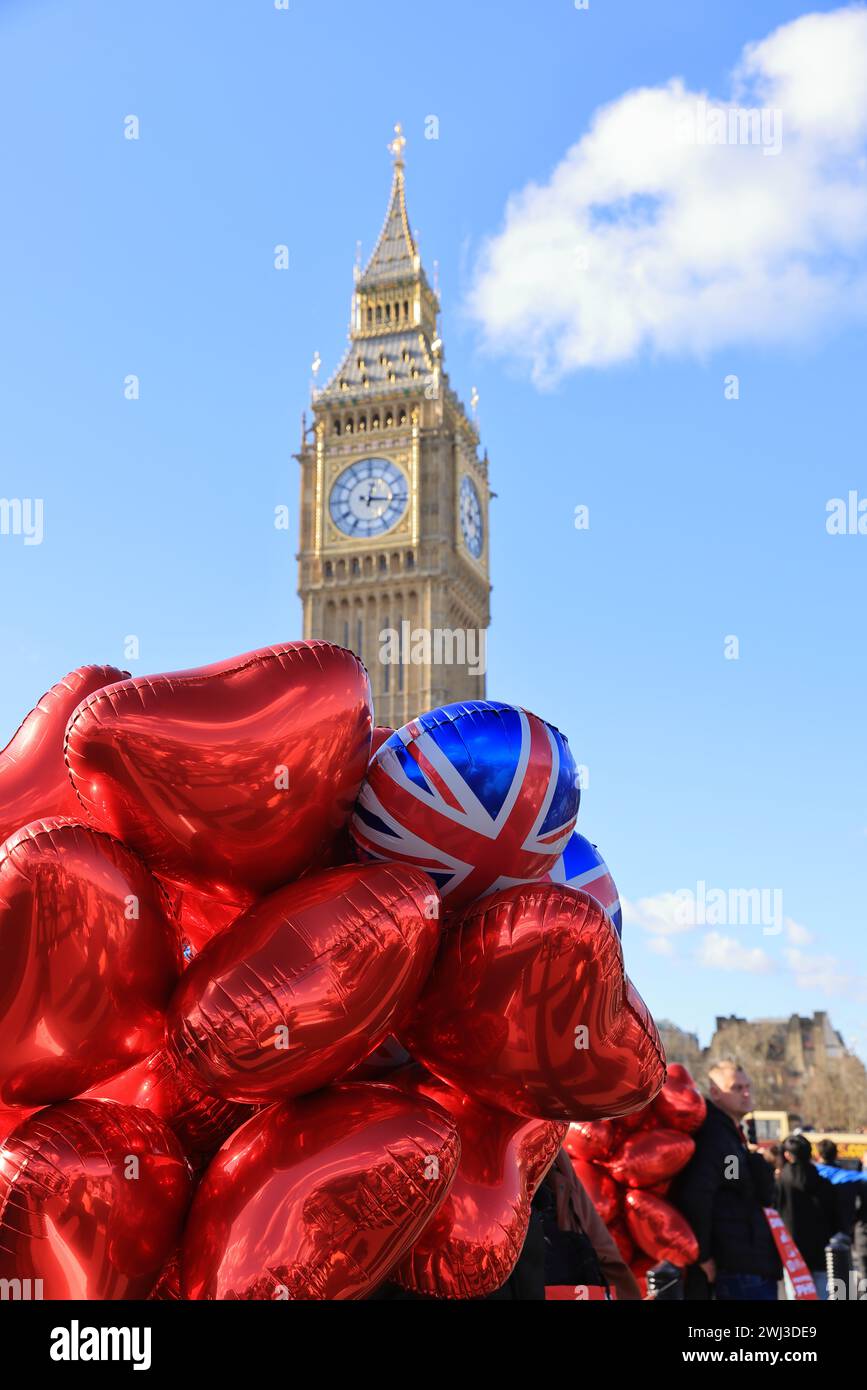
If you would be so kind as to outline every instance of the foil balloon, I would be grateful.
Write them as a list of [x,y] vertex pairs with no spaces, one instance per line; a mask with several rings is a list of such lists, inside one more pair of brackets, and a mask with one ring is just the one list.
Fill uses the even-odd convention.
[[624,1263],[630,1265],[636,1253],[636,1247],[626,1228],[625,1223],[619,1216],[606,1223],[609,1233],[615,1241]]
[[74,710],[85,697],[105,686],[124,679],[129,674],[110,666],[84,666],[70,673],[48,691],[28,715],[0,756],[0,843],[22,826],[36,819],[59,816],[80,816],[80,806],[70,782],[63,756],[64,736],[67,723]]
[[388,739],[396,732],[391,728],[387,726],[377,726],[373,728],[370,754],[371,760],[375,757],[379,750]]
[[413,1062],[410,1055],[397,1039],[390,1035],[360,1063],[351,1069],[342,1080],[350,1081],[373,1081],[390,1083],[392,1079],[391,1074]]
[[0,1104],[34,1107],[66,1099],[148,1055],[163,1039],[165,1010],[181,972],[180,942],[163,891],[138,857],[112,837],[65,818],[54,818],[22,827],[0,849],[0,957],[4,963],[0,985]]
[[148,1298],[154,1301],[181,1301],[180,1282],[180,1252],[176,1251],[164,1267]]
[[672,1129],[690,1133],[698,1129],[705,1119],[706,1111],[706,1102],[687,1069],[679,1064],[671,1064],[668,1069],[666,1081],[653,1103],[653,1111],[659,1123]]
[[457,1127],[461,1153],[457,1174],[447,1199],[390,1277],[393,1282],[415,1293],[439,1299],[483,1298],[501,1287],[512,1273],[525,1241],[529,1222],[531,1200],[561,1146],[566,1126],[555,1122],[530,1120],[483,1106],[426,1073],[422,1067],[410,1067],[396,1074],[391,1083],[410,1094],[430,1099],[449,1114]]
[[181,1288],[183,1297],[192,1299],[333,1300],[363,1299],[384,1280],[428,1224],[447,1195],[457,1168],[461,1148],[452,1120],[435,1105],[384,1086],[358,1084],[334,1087],[293,1102],[273,1105],[255,1115],[226,1143],[205,1173],[192,1206],[181,1250]]
[[616,1183],[600,1166],[570,1156],[574,1172],[579,1181],[585,1189],[599,1215],[606,1224],[616,1218],[620,1209],[620,1194]]
[[607,1120],[576,1122],[569,1125],[564,1145],[571,1158],[587,1162],[599,1161],[603,1162],[610,1158],[620,1141],[622,1131],[619,1123]]
[[260,902],[205,947],[185,973],[172,1004],[168,1024],[169,1048],[195,1085],[226,1099],[256,1103],[303,1094],[339,1078],[380,1044],[414,1004],[432,964],[440,936],[438,896],[431,880],[420,871],[399,865],[369,864],[333,869],[288,886]]
[[179,1239],[192,1192],[191,1176],[175,1136],[158,1120],[144,1111],[100,1102],[73,1101],[41,1111],[18,1126],[0,1148],[0,1279],[28,1280],[32,1297],[53,1300],[132,1300],[146,1298]]
[[199,952],[209,940],[234,922],[245,911],[245,904],[228,902],[216,897],[187,888],[181,889],[172,884],[170,880],[161,880],[173,899],[175,916],[179,924],[181,937],[185,944],[193,949],[188,953],[190,958]]
[[248,905],[253,897],[274,890],[324,858],[330,842],[347,821],[368,763],[372,722],[369,679],[355,655],[325,642],[292,642],[186,672],[132,679],[86,699],[69,720],[65,752],[73,785],[93,822],[127,842],[156,872],[178,884],[233,904]]
[[10,1108],[0,1107],[0,1145],[13,1130],[34,1112],[33,1108],[16,1107]]
[[551,869],[571,835],[580,800],[575,764],[565,736],[536,716],[509,705],[488,701],[469,701],[424,713],[386,740],[372,761],[351,822],[351,832],[363,856],[413,864],[429,873],[437,883],[448,908],[455,910],[506,884],[539,879]]
[[433,970],[409,1023],[398,1035],[414,1057],[451,1084],[482,1101],[527,1116],[568,1121],[619,1116],[647,1105],[663,1083],[665,1069],[659,1036],[644,1003],[625,976],[620,942],[606,913],[587,893],[549,883],[505,889],[466,911],[450,924]]
[[622,936],[622,913],[618,891],[610,872],[597,847],[576,831],[570,838],[563,852],[546,877],[548,881],[582,889],[590,894],[605,910],[613,922],[618,937]]
[[648,1298],[647,1276],[650,1270],[656,1266],[659,1262],[648,1256],[635,1252],[630,1263],[630,1270],[638,1285],[641,1296],[644,1301]]
[[666,1260],[682,1268],[695,1263],[699,1253],[697,1239],[683,1216],[664,1198],[645,1191],[629,1189],[625,1195],[625,1219],[629,1234],[635,1244],[656,1262]]
[[633,1133],[654,1128],[658,1123],[651,1105],[638,1111],[633,1112],[619,1120],[621,1132],[629,1132]]
[[180,1069],[169,1052],[164,1047],[126,1071],[90,1088],[81,1098],[106,1100],[146,1109],[169,1126],[178,1139],[185,1155],[196,1169],[205,1165],[228,1137],[253,1113],[251,1108],[206,1093],[193,1086],[187,1074]]
[[691,1137],[675,1130],[659,1128],[638,1133],[628,1137],[607,1166],[614,1180],[634,1188],[651,1188],[670,1179],[683,1168],[692,1156],[696,1145]]

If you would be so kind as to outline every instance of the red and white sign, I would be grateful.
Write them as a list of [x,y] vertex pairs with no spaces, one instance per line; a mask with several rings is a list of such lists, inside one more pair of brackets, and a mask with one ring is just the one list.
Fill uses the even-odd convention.
[[796,1300],[817,1301],[818,1295],[812,1276],[779,1213],[772,1208],[765,1208],[764,1212],[782,1262],[791,1282]]

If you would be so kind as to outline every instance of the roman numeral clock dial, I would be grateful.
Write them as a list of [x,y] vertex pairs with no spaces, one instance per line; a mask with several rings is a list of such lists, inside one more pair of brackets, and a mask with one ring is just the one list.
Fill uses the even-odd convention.
[[407,508],[409,497],[408,480],[402,470],[392,461],[382,458],[366,458],[351,464],[336,479],[331,490],[329,502],[330,516],[336,527],[345,535],[355,538],[372,538],[383,534],[392,529],[403,516]]
[[468,475],[463,476],[460,487],[460,523],[463,540],[471,555],[476,559],[480,558],[483,548],[484,535],[481,505],[477,489]]

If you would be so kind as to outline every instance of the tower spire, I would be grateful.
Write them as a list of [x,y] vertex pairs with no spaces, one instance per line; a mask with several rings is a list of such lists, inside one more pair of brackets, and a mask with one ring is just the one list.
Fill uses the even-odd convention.
[[407,142],[403,134],[402,124],[398,122],[394,127],[395,137],[389,144],[387,148],[393,157],[395,165],[403,168],[404,164],[403,152]]
[[404,149],[407,143],[398,122],[394,127],[395,137],[387,147],[393,158],[393,177],[387,212],[379,237],[367,264],[357,281],[363,286],[383,283],[413,277],[420,268],[417,246],[410,228],[406,206]]

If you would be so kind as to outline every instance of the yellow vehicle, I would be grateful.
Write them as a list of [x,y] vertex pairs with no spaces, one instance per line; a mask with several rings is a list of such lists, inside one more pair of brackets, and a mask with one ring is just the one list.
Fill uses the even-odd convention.
[[[755,1111],[746,1117],[747,1126],[754,1125],[756,1142],[761,1149],[779,1143],[794,1131],[802,1129],[802,1117],[791,1112],[777,1111]],[[822,1129],[803,1130],[814,1149],[814,1157],[818,1157],[816,1146],[820,1140],[830,1139],[837,1145],[838,1159],[860,1159],[867,1169],[867,1133],[847,1133]]]

